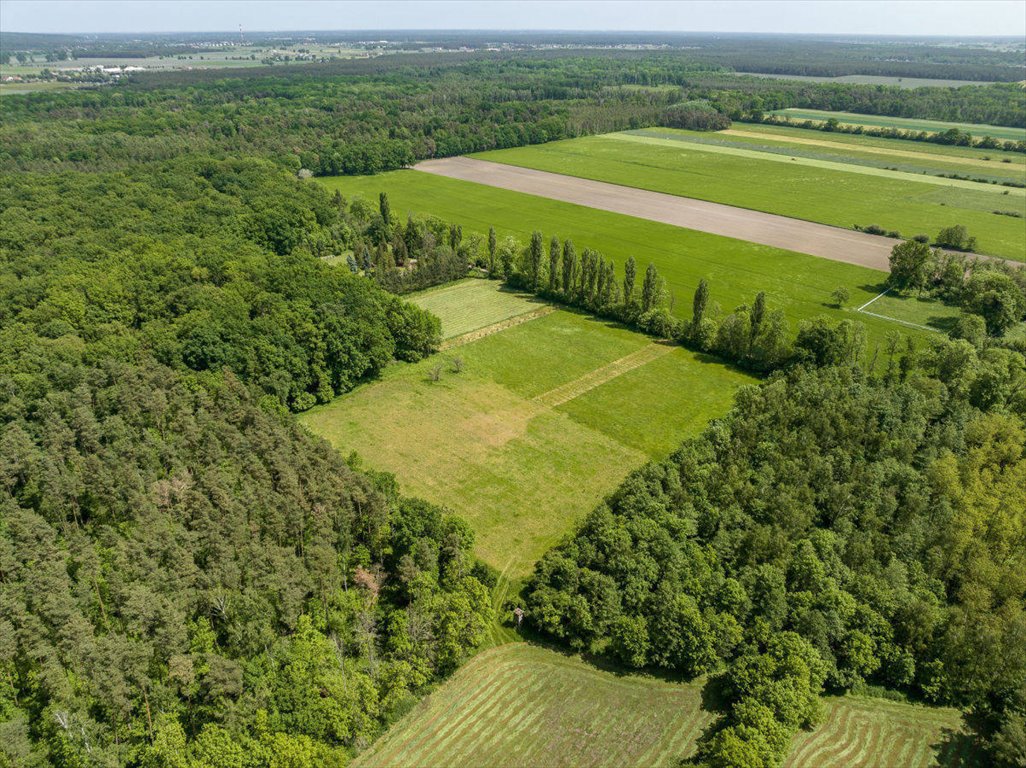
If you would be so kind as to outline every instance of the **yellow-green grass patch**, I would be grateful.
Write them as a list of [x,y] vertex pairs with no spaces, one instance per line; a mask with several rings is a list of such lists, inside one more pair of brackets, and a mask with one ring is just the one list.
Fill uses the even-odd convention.
[[[304,424],[346,453],[355,450],[369,467],[394,473],[405,492],[451,508],[471,525],[476,535],[475,554],[513,580],[526,576],[535,562],[622,481],[626,474],[654,456],[665,455],[685,438],[728,410],[736,387],[753,379],[726,366],[705,364],[684,350],[673,351],[624,374],[635,384],[636,392],[618,403],[607,388],[617,379],[584,389],[577,396],[553,409],[538,396],[588,377],[590,373],[655,344],[647,337],[571,312],[557,311],[415,364],[392,366],[381,379],[300,416]],[[432,381],[429,374],[438,363],[447,363],[439,381]],[[455,373],[450,361],[459,356],[464,370]]]
[[407,297],[411,302],[436,315],[441,319],[443,339],[450,339],[538,309],[543,303],[529,295],[502,289],[499,282],[477,279],[467,279],[456,283],[411,294]]
[[523,643],[513,643],[486,651],[469,661],[441,688],[430,695],[353,763],[359,768],[446,765],[491,766],[601,767],[671,765],[694,750],[695,741],[714,716],[702,710],[701,685],[671,683],[635,675],[615,675],[598,670],[580,660]]

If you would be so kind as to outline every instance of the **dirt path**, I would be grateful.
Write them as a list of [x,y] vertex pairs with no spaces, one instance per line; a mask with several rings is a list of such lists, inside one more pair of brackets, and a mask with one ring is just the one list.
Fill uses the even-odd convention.
[[845,143],[780,135],[781,134],[765,133],[732,129],[719,132],[725,135],[820,147],[841,150],[888,156],[901,157],[926,161],[934,160],[948,163],[975,166],[980,169],[993,169],[1002,170],[1000,162],[972,158],[954,155],[943,155],[867,145]]
[[730,237],[884,271],[889,271],[888,257],[896,241],[889,238],[737,207],[613,184],[464,157],[454,157],[420,162],[415,170],[543,197],[713,234]]
[[553,408],[569,401],[617,377],[637,368],[670,352],[675,347],[668,343],[656,342],[594,370],[572,381],[534,397],[534,402]]
[[456,337],[443,341],[439,348],[441,352],[455,347],[464,345],[531,320],[550,314],[557,309],[552,306],[545,306],[520,315],[486,326]]

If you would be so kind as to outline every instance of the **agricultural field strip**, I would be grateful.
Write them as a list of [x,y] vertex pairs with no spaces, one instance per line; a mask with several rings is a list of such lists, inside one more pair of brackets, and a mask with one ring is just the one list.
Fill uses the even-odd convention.
[[674,350],[674,344],[655,342],[649,345],[594,370],[574,380],[534,397],[534,402],[553,408],[576,398],[617,377],[642,366]]
[[414,167],[418,171],[509,190],[713,234],[765,245],[874,269],[889,272],[889,255],[895,241],[888,238],[768,213],[664,193],[465,157],[423,161]]
[[687,146],[689,150],[733,155],[750,159],[785,163],[893,179],[908,182],[966,189],[995,194],[1026,198],[1026,189],[959,179],[952,179],[931,175],[889,170],[870,166],[797,156],[788,156],[772,152],[744,149],[739,147],[693,141],[685,137],[671,138],[622,132],[603,135],[607,139],[671,147]]
[[874,155],[900,157],[927,162],[936,161],[970,166],[983,170],[993,170],[996,164],[992,161],[954,155],[941,155],[916,151],[830,141],[786,136],[778,134],[758,132],[731,128],[718,132],[718,135],[722,135],[776,142],[785,145],[789,144],[819,147],[844,152],[854,152]]
[[509,318],[444,341],[440,346],[440,350],[443,351],[465,345],[470,343],[529,321],[543,317],[557,310],[555,306],[544,306]]
[[786,108],[769,113],[797,122],[809,121],[822,123],[834,117],[841,124],[880,127],[931,133],[939,133],[954,128],[970,133],[974,136],[981,137],[987,134],[996,139],[1017,141],[1026,139],[1026,129],[978,124],[968,124],[921,119],[916,119],[810,109]]

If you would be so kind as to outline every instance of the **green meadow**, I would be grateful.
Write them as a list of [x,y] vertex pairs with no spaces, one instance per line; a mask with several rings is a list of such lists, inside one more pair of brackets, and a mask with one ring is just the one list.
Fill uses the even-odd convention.
[[[658,344],[648,337],[575,312],[557,310],[443,352],[419,363],[391,366],[382,378],[301,416],[302,423],[346,453],[356,450],[368,467],[395,473],[404,491],[453,509],[469,523],[476,533],[476,553],[511,579],[526,577],[535,561],[622,480],[627,473],[652,458],[663,456],[729,409],[735,388],[754,379],[729,367],[679,347]],[[471,280],[458,284],[454,293],[476,304],[486,303],[485,290],[495,299],[493,318],[507,313],[507,296],[492,282]],[[450,306],[459,314],[458,303],[450,293]],[[433,380],[432,370],[442,364],[438,381]],[[520,298],[525,311],[537,306]]]
[[1026,262],[1026,238],[1023,219],[994,212],[1009,211],[1026,216],[1026,189],[938,178],[865,165],[811,157],[808,146],[798,146],[788,155],[737,145],[718,135],[660,129],[651,131],[588,137],[474,155],[481,159],[737,206],[847,228],[874,224],[909,237],[922,233],[934,237],[944,227],[963,223],[977,239],[979,252]]
[[921,131],[939,133],[954,128],[970,133],[975,137],[990,136],[997,139],[1017,141],[1026,140],[1026,129],[979,124],[963,123],[860,114],[847,112],[789,108],[770,112],[790,120],[801,121],[810,120],[823,122],[835,117],[841,124],[891,128],[913,131]]

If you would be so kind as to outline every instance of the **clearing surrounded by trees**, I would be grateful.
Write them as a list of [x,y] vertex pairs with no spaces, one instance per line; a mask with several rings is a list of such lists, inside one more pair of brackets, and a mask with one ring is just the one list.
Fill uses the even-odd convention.
[[[457,511],[476,531],[475,553],[499,571],[514,563],[508,574],[514,579],[526,576],[535,561],[625,476],[648,459],[665,455],[684,437],[698,433],[710,419],[726,412],[736,387],[756,379],[682,347],[653,345],[651,338],[572,311],[558,310],[417,363],[391,366],[379,380],[300,416],[305,425],[346,451],[355,450],[371,469],[393,471],[406,491]],[[494,281],[468,280],[412,299],[433,303],[445,327],[461,322],[471,306],[508,314],[511,295],[528,312],[538,305],[500,290]],[[444,366],[437,381],[431,380],[435,366]],[[463,371],[454,371],[454,359],[460,358]]]

